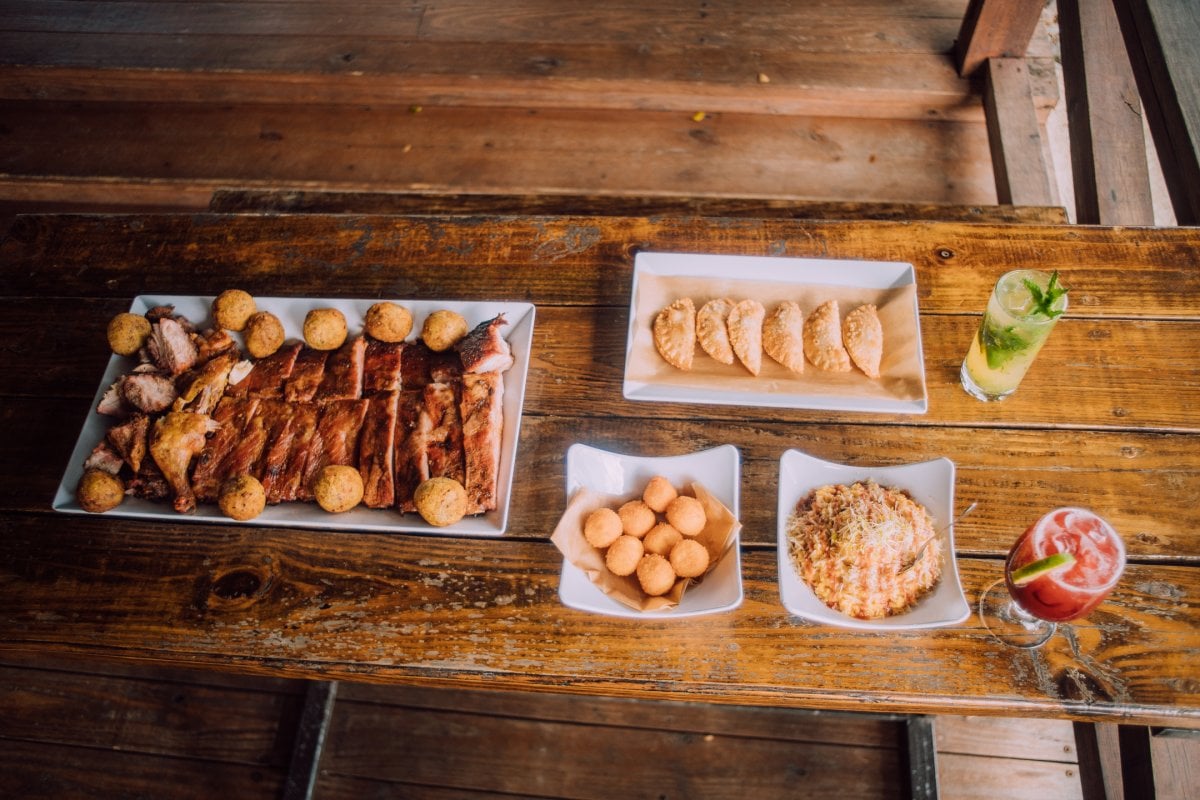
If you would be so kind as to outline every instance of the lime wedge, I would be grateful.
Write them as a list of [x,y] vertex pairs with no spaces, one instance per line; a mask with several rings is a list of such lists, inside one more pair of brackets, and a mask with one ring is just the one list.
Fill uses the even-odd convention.
[[1067,568],[1074,564],[1076,560],[1073,554],[1069,552],[1059,552],[1038,560],[1012,571],[1011,576],[1012,583],[1019,586],[1027,584],[1035,579],[1051,572]]

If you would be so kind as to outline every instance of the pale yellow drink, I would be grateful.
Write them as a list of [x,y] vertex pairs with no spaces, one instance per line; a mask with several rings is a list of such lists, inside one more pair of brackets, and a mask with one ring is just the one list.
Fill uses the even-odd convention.
[[965,390],[974,397],[987,401],[1002,400],[1015,391],[1061,315],[1067,308],[1066,289],[1058,284],[1057,275],[1034,270],[1017,270],[1004,274],[996,283],[983,318],[961,368],[960,379]]

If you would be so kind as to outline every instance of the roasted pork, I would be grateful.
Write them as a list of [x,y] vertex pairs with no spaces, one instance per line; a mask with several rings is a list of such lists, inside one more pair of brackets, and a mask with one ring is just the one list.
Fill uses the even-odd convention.
[[425,445],[427,454],[429,477],[445,477],[464,482],[465,476],[463,453],[463,432],[459,404],[462,388],[460,383],[432,383],[424,388],[425,409],[421,412],[428,417],[428,422],[422,421],[419,425],[427,430]]
[[404,343],[391,343],[372,340],[366,344],[364,363],[364,374],[362,391],[364,395],[395,391],[401,389],[402,352],[405,347]]
[[396,430],[399,391],[391,391],[384,394],[377,394],[369,399],[369,405],[360,435],[358,468],[364,483],[363,503],[372,508],[384,508],[392,506],[395,502],[394,446]]
[[461,359],[463,371],[470,373],[503,372],[507,370],[515,363],[508,342],[501,336],[499,330],[508,323],[502,313],[492,319],[479,324],[462,339],[457,346]]
[[503,375],[497,371],[479,374],[467,373],[463,375],[462,409],[462,438],[465,472],[464,487],[467,493],[468,515],[496,509],[503,426]]
[[301,350],[296,359],[290,376],[284,385],[283,398],[290,402],[307,402],[313,399],[323,379],[329,352],[305,347]]
[[181,324],[172,317],[164,316],[152,324],[150,337],[147,341],[147,349],[154,363],[165,372],[172,376],[179,375],[196,365],[198,357],[198,351],[189,334]]
[[315,395],[316,401],[339,400],[356,400],[362,397],[363,376],[366,342],[365,337],[359,336],[346,342],[342,347],[332,353],[327,360],[323,379]]
[[253,367],[245,377],[227,388],[226,393],[233,397],[256,397],[262,399],[282,398],[284,384],[291,376],[302,346],[299,341],[282,347],[273,354],[255,362]]

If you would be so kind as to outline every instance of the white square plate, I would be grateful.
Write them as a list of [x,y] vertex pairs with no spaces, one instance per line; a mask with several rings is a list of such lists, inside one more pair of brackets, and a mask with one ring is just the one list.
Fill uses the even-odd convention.
[[[840,627],[882,631],[940,627],[960,623],[969,617],[970,608],[962,588],[955,558],[953,525],[947,525],[953,517],[955,476],[955,463],[944,458],[913,464],[878,467],[851,466],[825,461],[796,450],[788,450],[782,456],[780,466],[777,539],[779,584],[783,605],[791,613],[819,623]],[[905,490],[931,514],[946,556],[941,579],[933,591],[904,613],[876,620],[856,619],[827,607],[799,575],[791,562],[788,551],[787,521],[800,501],[816,488],[831,484],[850,484],[869,479],[883,486]]]
[[[471,327],[504,312],[508,325],[500,330],[511,347],[515,364],[504,374],[503,427],[497,509],[443,528],[429,526],[417,513],[403,514],[391,509],[370,509],[363,506],[341,514],[326,513],[314,503],[293,502],[270,506],[255,519],[238,524],[387,532],[400,531],[481,536],[500,536],[506,529],[535,315],[533,304],[512,302],[397,301],[413,314],[415,332],[419,332],[426,316],[436,309],[451,309],[463,315]],[[94,412],[106,389],[137,363],[135,359],[114,355],[110,360],[53,503],[53,509],[68,513],[84,513],[73,496],[83,470],[83,463],[114,420]],[[255,297],[258,309],[272,312],[279,317],[290,340],[300,339],[306,312],[317,307],[332,307],[344,312],[351,335],[358,335],[366,310],[380,299],[316,299]],[[193,515],[176,514],[168,503],[158,503],[128,498],[108,515],[179,522],[190,521],[234,523],[213,504],[201,504]],[[202,329],[211,325],[211,297],[154,295],[136,297],[129,311],[140,315],[156,306],[169,305]],[[240,333],[230,333],[241,345]]]
[[[623,393],[629,400],[892,413],[924,414],[928,407],[914,270],[911,264],[896,262],[639,252],[634,261]],[[753,376],[738,364],[723,366],[697,348],[693,371],[684,372],[668,367],[653,345],[652,322],[664,301],[664,287],[671,288],[670,297],[692,296],[698,308],[708,297],[754,298],[768,306],[783,299],[798,300],[807,316],[821,300],[841,298],[842,314],[862,302],[876,303],[885,329],[883,376],[873,381],[856,368],[848,373],[825,372],[809,364],[802,375],[793,374],[764,355],[761,375]]]
[[[731,511],[735,518],[739,517],[740,453],[732,444],[681,456],[643,457],[618,454],[575,443],[567,452],[567,499],[582,486],[601,493],[632,498],[639,494],[651,477],[662,475],[678,488],[697,481]],[[740,559],[740,530],[725,555],[700,584],[688,587],[679,605],[671,609],[643,612],[628,607],[609,597],[591,582],[584,572],[564,559],[560,582],[560,600],[569,607],[594,613],[633,618],[678,618],[726,611],[739,607],[743,598]]]

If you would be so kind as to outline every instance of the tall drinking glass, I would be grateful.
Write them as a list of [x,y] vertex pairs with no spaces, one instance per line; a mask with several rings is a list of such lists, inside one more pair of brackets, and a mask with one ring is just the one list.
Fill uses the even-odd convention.
[[1126,562],[1124,543],[1114,529],[1103,519],[1085,508],[1064,507],[1049,512],[1026,530],[1013,545],[1006,561],[1004,580],[996,582],[982,594],[979,606],[981,620],[991,633],[1004,642],[1017,647],[1032,648],[1042,645],[1054,632],[1057,622],[1073,620],[1086,616],[1106,598],[1118,582]]
[[960,382],[969,394],[983,401],[996,401],[1004,399],[1015,391],[1058,320],[1067,308],[1067,289],[1058,283],[1058,274],[1026,269],[1010,271],[999,278],[995,286],[978,330],[960,370]]

